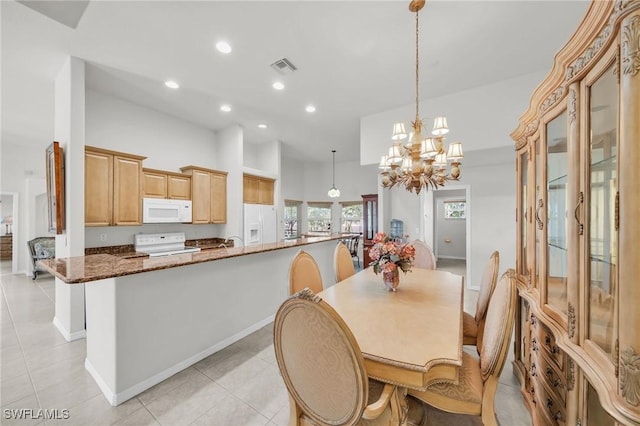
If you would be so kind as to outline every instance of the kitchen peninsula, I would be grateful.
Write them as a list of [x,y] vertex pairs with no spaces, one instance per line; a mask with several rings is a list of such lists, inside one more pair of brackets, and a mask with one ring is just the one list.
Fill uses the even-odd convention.
[[77,257],[52,259],[40,262],[44,268],[69,285],[85,283],[86,327],[87,352],[85,365],[110,403],[118,405],[185,368],[218,351],[271,322],[279,305],[288,297],[288,271],[290,263],[297,251],[302,249],[310,253],[319,264],[325,288],[334,283],[332,263],[335,244],[341,235],[306,238],[253,246],[203,250],[199,252],[160,257],[150,257],[131,254],[95,254]]

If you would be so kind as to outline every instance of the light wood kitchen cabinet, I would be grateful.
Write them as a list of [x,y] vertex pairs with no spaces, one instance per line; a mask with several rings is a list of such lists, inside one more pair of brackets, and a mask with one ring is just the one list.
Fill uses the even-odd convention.
[[191,177],[192,211],[192,223],[197,224],[220,223],[226,223],[227,213],[226,215],[227,205],[226,189],[227,173],[220,171],[194,166],[187,166],[180,169],[183,173]]
[[226,186],[227,174],[219,172],[211,172],[211,223],[227,223],[227,205],[226,201],[227,197],[227,190]]
[[516,142],[517,210],[517,254],[516,265],[520,303],[516,318],[514,371],[520,380],[525,403],[531,412],[533,424],[570,425],[640,425],[640,411],[640,295],[637,284],[640,273],[640,222],[637,218],[640,202],[637,185],[640,180],[640,127],[637,119],[640,115],[640,0],[612,2],[593,1],[582,23],[565,47],[556,55],[554,68],[533,93],[529,108],[521,118],[518,128],[511,135]]
[[87,146],[85,150],[85,226],[142,225],[142,162],[146,157]]
[[178,174],[168,173],[167,178],[167,198],[174,199],[191,200],[191,177],[186,175]]
[[154,169],[143,168],[144,184],[143,196],[149,198],[157,198],[191,200],[191,177],[187,175]]
[[243,174],[243,202],[249,204],[259,204],[274,205],[274,191],[275,181],[274,179],[258,176],[247,174]]
[[167,184],[168,178],[165,172],[144,168],[143,173],[144,178],[143,185],[143,197],[148,198],[167,198]]

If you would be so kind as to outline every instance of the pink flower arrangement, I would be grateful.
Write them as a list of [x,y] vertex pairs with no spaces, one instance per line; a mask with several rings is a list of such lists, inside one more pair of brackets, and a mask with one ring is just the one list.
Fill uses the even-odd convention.
[[415,249],[413,245],[409,243],[402,243],[392,240],[383,232],[378,232],[372,240],[374,244],[369,250],[370,263],[373,267],[376,274],[380,272],[391,272],[399,268],[405,273],[411,270],[415,257]]

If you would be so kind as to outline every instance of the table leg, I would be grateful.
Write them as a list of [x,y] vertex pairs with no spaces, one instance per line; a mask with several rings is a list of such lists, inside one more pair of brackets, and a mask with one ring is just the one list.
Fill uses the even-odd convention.
[[407,424],[407,414],[408,410],[407,399],[407,388],[400,387],[396,387],[394,393],[391,398],[390,404],[391,412],[391,420],[390,424],[395,425],[399,425],[403,426]]

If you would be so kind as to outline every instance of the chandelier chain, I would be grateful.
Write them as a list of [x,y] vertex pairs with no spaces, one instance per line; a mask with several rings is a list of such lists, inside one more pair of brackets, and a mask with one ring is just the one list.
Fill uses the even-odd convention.
[[415,72],[416,92],[416,124],[419,119],[419,47],[418,49],[419,43],[419,22],[418,11],[416,11],[415,22],[416,20],[416,28],[415,32],[416,36],[416,47],[415,54],[416,68]]

